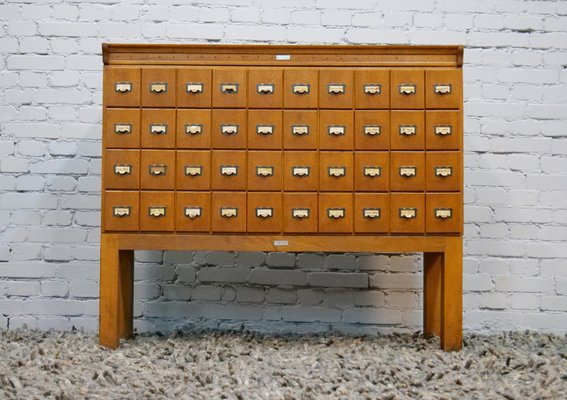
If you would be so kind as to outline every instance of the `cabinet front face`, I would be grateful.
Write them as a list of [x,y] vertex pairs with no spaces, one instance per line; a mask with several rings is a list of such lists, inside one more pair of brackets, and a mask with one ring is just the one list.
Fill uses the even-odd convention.
[[250,68],[248,72],[248,108],[281,108],[283,101],[282,85],[283,79],[283,72],[281,69],[273,68]]
[[141,119],[141,143],[143,148],[156,148],[171,149],[175,148],[176,132],[176,109],[143,109]]
[[315,151],[286,151],[283,156],[284,162],[283,176],[284,182],[284,191],[317,191],[319,187],[319,174],[318,153]]
[[248,149],[282,149],[282,111],[278,110],[249,110],[248,115]]
[[187,67],[177,69],[177,107],[196,108],[207,108],[211,107],[212,84],[212,70],[208,68],[194,68]]
[[312,109],[318,107],[318,73],[316,69],[296,68],[284,69],[284,108]]
[[246,232],[246,221],[247,215],[246,204],[247,204],[245,192],[212,192],[211,215],[211,227],[214,232]]
[[317,149],[318,143],[318,111],[300,110],[284,110],[283,115],[283,145],[284,149],[312,150]]
[[388,152],[355,152],[354,180],[355,184],[355,191],[368,192],[385,192],[389,191],[390,187],[389,183],[390,179],[390,157]]
[[140,113],[139,109],[134,109],[118,108],[116,109],[106,109],[104,117],[104,143],[106,148],[140,148]]
[[349,233],[353,232],[353,195],[350,193],[320,193],[319,198],[319,232],[332,233]]
[[385,193],[355,193],[354,220],[354,230],[358,233],[387,233],[390,228],[390,195]]
[[462,72],[458,69],[428,69],[426,72],[426,107],[432,109],[458,109],[462,103],[462,88],[460,84],[462,77]]
[[438,193],[433,194],[427,194],[426,199],[426,231],[429,233],[462,233],[463,219],[462,195],[457,193],[446,194]]
[[321,149],[326,150],[352,150],[354,141],[354,130],[353,111],[337,111],[323,110],[319,112],[319,144]]
[[423,109],[425,105],[424,84],[425,82],[424,69],[392,69],[390,77],[390,89],[391,109]]
[[279,192],[248,192],[247,213],[247,232],[270,232],[274,233],[282,231],[282,194]]
[[326,109],[351,109],[353,106],[354,94],[354,71],[351,69],[319,69],[319,108]]
[[170,232],[174,230],[175,215],[174,202],[174,192],[164,191],[153,191],[151,192],[141,192],[140,197],[140,230],[143,231]]
[[175,159],[176,153],[172,150],[142,150],[141,153],[140,174],[141,178],[140,185],[141,189],[149,189],[172,190],[175,188]]
[[423,111],[391,111],[391,146],[392,150],[425,150],[425,118]]
[[459,150],[462,146],[462,118],[460,112],[456,111],[426,111],[426,148],[429,150]]
[[302,192],[298,193],[283,193],[283,218],[284,232],[289,233],[313,233],[318,231],[318,200],[317,193],[307,193]]
[[106,232],[111,231],[139,231],[139,191],[106,191],[104,194],[104,229]]
[[211,174],[211,186],[213,190],[245,190],[246,188],[247,175],[246,166],[246,151],[212,151]]
[[173,68],[158,67],[160,68],[142,68],[142,106],[147,107],[176,107],[176,70]]
[[392,193],[390,199],[391,209],[390,213],[391,227],[391,233],[425,233],[425,194],[415,193]]
[[247,164],[248,176],[247,186],[248,190],[259,191],[282,191],[282,153],[279,151],[249,151]]
[[104,187],[107,189],[139,189],[140,181],[140,150],[106,150],[104,154]]
[[210,203],[210,192],[178,192],[176,194],[176,201],[175,222],[176,230],[180,232],[208,232],[210,229],[211,214]]
[[129,67],[107,66],[104,70],[104,96],[103,94],[104,104],[108,107],[136,107],[140,105],[141,87],[141,69]]
[[210,149],[211,125],[211,114],[210,110],[190,109],[177,109],[177,148],[186,149]]
[[462,187],[461,176],[462,164],[460,152],[428,152],[426,155],[426,188],[428,192],[456,192],[461,191]]
[[388,150],[390,147],[390,111],[363,111],[357,110],[355,113],[355,129],[354,133],[355,149],[358,150]]
[[425,191],[425,152],[390,152],[390,159],[391,161],[390,166],[391,170],[390,187],[392,191],[402,191],[406,192]]
[[388,109],[390,104],[390,71],[387,69],[357,69],[355,76],[355,104],[357,109]]
[[320,152],[320,190],[329,192],[346,191],[353,191],[353,152]]
[[214,108],[245,108],[247,105],[247,72],[245,68],[223,67],[218,67],[213,70],[212,101]]
[[209,190],[211,186],[211,155],[209,151],[180,151],[177,152],[176,163],[176,188],[179,190]]
[[211,135],[212,147],[216,149],[245,149],[247,141],[247,115],[246,110],[218,109],[214,109],[212,112],[212,130]]

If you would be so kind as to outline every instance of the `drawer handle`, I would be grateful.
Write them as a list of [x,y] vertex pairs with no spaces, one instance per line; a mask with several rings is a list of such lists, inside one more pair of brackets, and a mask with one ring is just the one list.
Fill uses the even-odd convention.
[[237,175],[238,173],[238,166],[221,166],[220,170],[221,174],[221,175],[230,176]]
[[194,177],[197,176],[201,176],[203,172],[203,167],[201,166],[194,166],[186,165],[185,168],[185,175],[188,176]]
[[301,83],[297,84],[293,84],[292,87],[292,91],[294,94],[301,95],[309,94],[310,92],[310,84],[306,84]]
[[342,177],[346,175],[346,167],[328,167],[328,175],[332,177]]
[[238,93],[238,83],[221,83],[220,86],[220,91],[225,94],[234,94]]
[[435,214],[435,218],[444,219],[451,219],[452,217],[452,209],[450,208],[437,208],[434,210]]
[[127,175],[131,174],[132,168],[132,166],[130,165],[125,165],[117,164],[119,165],[114,165],[114,174],[117,175]]
[[366,125],[368,126],[364,126],[364,134],[368,136],[377,136],[381,134],[381,126],[377,125]]
[[309,126],[307,125],[293,125],[292,128],[292,135],[301,136],[308,135],[309,133]]
[[296,167],[292,167],[292,175],[294,176],[301,177],[305,177],[310,175],[310,167],[308,166],[298,166]]
[[256,169],[256,175],[262,177],[266,177],[273,176],[274,174],[274,168],[270,166],[257,166]]
[[115,92],[120,93],[127,93],[132,91],[133,86],[131,82],[116,82],[114,86],[115,86]]
[[239,129],[239,125],[221,125],[221,133],[227,135],[238,134]]
[[442,166],[438,167],[435,167],[435,176],[445,178],[443,177],[448,177],[452,176],[453,172],[453,168],[449,166]]
[[365,84],[364,87],[364,94],[369,95],[377,95],[381,94],[381,84]]
[[447,95],[451,93],[452,91],[452,85],[450,84],[435,84],[434,86],[434,90],[435,94],[440,95]]
[[186,85],[186,92],[190,94],[194,94],[203,93],[203,87],[204,87],[203,83],[199,83],[187,82]]
[[156,135],[167,134],[168,127],[167,124],[150,124],[150,134]]
[[399,93],[403,95],[414,95],[416,92],[416,85],[414,84],[403,84],[399,85]]
[[273,94],[275,89],[274,84],[268,84],[261,83],[257,84],[257,93],[262,94]]
[[346,128],[345,127],[345,126],[336,125],[332,125],[328,127],[328,134],[331,135],[336,136],[345,135]]
[[220,213],[221,217],[226,218],[234,218],[238,216],[238,208],[228,208],[224,207],[220,209]]
[[270,135],[274,133],[274,126],[272,125],[257,125],[256,128],[256,133],[259,135]]
[[165,82],[154,82],[150,83],[150,92],[157,94],[165,93],[167,92],[168,84]]
[[363,218],[368,219],[379,219],[381,216],[381,209],[379,208],[363,208]]
[[113,216],[118,217],[129,217],[131,213],[131,207],[129,206],[114,206],[113,209]]
[[417,214],[417,209],[415,208],[400,208],[399,211],[399,217],[405,219],[412,219],[416,218]]
[[115,124],[114,126],[114,130],[116,134],[130,134],[132,130],[132,124]]
[[452,126],[450,125],[446,125],[448,126],[435,126],[435,135],[442,136],[447,136],[452,134]]
[[414,166],[403,166],[399,168],[399,175],[403,177],[414,177],[416,176],[417,168]]
[[409,136],[416,135],[417,130],[415,125],[404,125],[399,127],[399,134],[402,135]]
[[293,208],[292,211],[292,217],[296,219],[305,219],[309,218],[310,213],[310,209],[308,208]]
[[273,208],[256,208],[256,217],[261,218],[269,218],[273,217]]
[[161,164],[151,164],[153,165],[149,165],[149,174],[153,176],[159,176],[166,175],[167,171],[167,165]]
[[194,219],[202,216],[202,208],[200,207],[185,207],[184,210],[184,216],[190,219]]
[[185,127],[185,133],[189,135],[197,135],[202,133],[203,129],[203,125],[201,124],[186,124]]
[[381,175],[381,173],[382,167],[377,166],[375,167],[364,167],[364,176],[373,178],[376,177],[380,177]]
[[167,216],[166,215],[166,207],[160,206],[153,206],[148,208],[148,215],[151,217],[159,218]]
[[327,211],[328,218],[333,219],[337,219],[344,218],[345,216],[345,209],[343,208],[328,208]]
[[328,93],[333,95],[344,94],[345,92],[345,85],[343,84],[329,84],[328,87]]

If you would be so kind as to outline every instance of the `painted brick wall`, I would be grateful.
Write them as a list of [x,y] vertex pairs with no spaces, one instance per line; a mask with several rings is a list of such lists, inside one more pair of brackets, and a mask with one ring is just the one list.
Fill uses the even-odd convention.
[[[0,0],[0,328],[32,327],[43,329],[97,329],[101,110],[101,42],[212,42],[465,44],[465,83],[466,217],[464,285],[465,327],[478,330],[525,329],[567,331],[567,1],[471,0],[354,0],[189,0],[113,0]],[[316,254],[199,252],[195,253],[138,252],[136,257],[135,310],[137,330],[171,329],[178,324],[194,322],[207,325],[265,330],[323,331],[330,329],[358,333],[392,329],[417,329],[421,324],[421,260],[415,256],[393,257],[363,254]]]

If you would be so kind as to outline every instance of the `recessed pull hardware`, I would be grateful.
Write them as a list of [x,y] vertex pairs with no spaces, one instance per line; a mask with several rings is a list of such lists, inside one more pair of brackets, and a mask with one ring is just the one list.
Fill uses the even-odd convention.
[[132,88],[133,86],[131,82],[116,82],[114,86],[115,86],[115,92],[120,93],[127,93],[132,91]]
[[203,91],[204,85],[201,83],[186,82],[186,92],[190,94],[195,94],[202,93]]
[[400,135],[409,136],[416,135],[417,130],[416,127],[417,126],[409,125],[401,125],[403,126],[399,126],[399,133]]
[[221,166],[220,171],[221,169],[221,175],[229,176],[233,176],[238,174],[238,166]]
[[399,168],[399,175],[403,177],[415,177],[417,168],[414,166],[403,166]]
[[292,174],[293,176],[302,177],[309,176],[310,174],[310,167],[306,166],[298,166],[296,167],[292,167]]
[[368,136],[377,136],[381,134],[381,126],[377,125],[366,125],[368,126],[364,126],[364,134]]
[[119,165],[114,165],[114,174],[117,175],[128,175],[131,173],[132,167],[131,165],[127,165],[117,164]]
[[328,218],[333,219],[337,219],[344,218],[345,216],[345,209],[343,208],[328,208],[327,211]]
[[168,127],[167,124],[150,124],[150,134],[156,135],[167,134]]
[[258,84],[257,85],[257,93],[262,94],[273,94],[275,90],[275,85],[273,84],[266,84],[260,83]]
[[301,95],[305,94],[309,94],[310,90],[310,84],[305,84],[299,83],[301,84],[293,84],[292,87],[292,92],[295,94]]
[[130,216],[131,212],[131,207],[129,206],[114,206],[113,209],[113,215],[116,217],[126,217]]
[[154,82],[150,83],[150,92],[157,94],[166,93],[168,88],[168,84],[165,82]]
[[203,172],[203,167],[201,166],[191,166],[187,165],[186,167],[185,165],[185,175],[188,176],[194,177],[197,176],[201,176]]
[[363,218],[368,219],[379,219],[381,216],[381,209],[379,208],[363,208]]
[[190,219],[194,219],[202,216],[202,208],[200,207],[185,207],[184,210],[184,216]]
[[437,208],[434,210],[435,214],[435,218],[444,219],[451,219],[452,217],[452,209],[450,208]]
[[399,85],[399,93],[403,95],[414,95],[416,92],[416,85],[414,84],[403,84]]
[[343,84],[329,84],[328,87],[328,93],[331,94],[344,94],[345,92],[345,85]]
[[346,167],[328,167],[328,175],[334,177],[342,177],[346,175]]
[[201,124],[186,124],[185,127],[185,133],[189,135],[197,135],[202,133],[203,131],[203,125]]
[[346,126],[338,125],[330,125],[332,126],[328,126],[328,133],[329,135],[338,136],[345,135],[346,130],[345,127]]
[[114,130],[116,134],[130,134],[132,130],[132,125],[130,124],[115,124],[114,126]]
[[155,218],[165,217],[166,215],[166,207],[160,206],[154,206],[148,208],[148,215],[151,217],[157,217]]
[[364,170],[364,176],[373,178],[376,177],[380,177],[382,168],[378,166],[376,167],[364,167],[363,172]]
[[221,217],[226,218],[234,218],[238,216],[238,208],[226,207],[224,207],[220,209],[220,213]]
[[222,93],[227,94],[234,94],[238,93],[238,83],[221,83],[220,85],[220,89]]
[[449,166],[441,166],[439,167],[435,167],[435,176],[440,177],[448,177],[452,176],[453,170],[453,168]]
[[273,217],[273,208],[256,208],[256,217],[261,218],[269,218]]
[[305,219],[309,218],[310,213],[310,209],[308,208],[293,208],[292,211],[292,217],[296,219]]
[[381,94],[381,84],[365,84],[364,87],[364,93],[368,95],[377,95]]
[[450,84],[435,84],[434,86],[434,90],[435,94],[442,95],[446,95],[451,93],[452,91],[452,85]]
[[415,208],[400,208],[399,211],[399,217],[405,219],[412,219],[416,218],[417,214],[417,209]]

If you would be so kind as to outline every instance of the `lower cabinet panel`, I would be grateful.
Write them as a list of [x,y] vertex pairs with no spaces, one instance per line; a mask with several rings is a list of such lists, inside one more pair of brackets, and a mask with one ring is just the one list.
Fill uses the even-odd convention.
[[353,195],[350,193],[321,193],[319,199],[319,232],[332,233],[351,233],[353,230]]
[[210,197],[211,197],[209,192],[176,192],[176,207],[175,220],[176,230],[182,232],[208,232],[210,229],[211,218]]
[[140,199],[140,231],[173,231],[174,229],[175,212],[174,207],[174,192],[169,192],[158,191],[154,192],[141,192]]
[[354,210],[354,231],[358,233],[386,233],[389,231],[390,219],[390,195],[385,193],[376,194],[370,193],[356,193],[354,199],[355,203]]
[[426,231],[429,233],[462,233],[463,219],[463,202],[462,195],[458,193],[437,193],[426,195]]
[[246,192],[213,192],[211,206],[211,227],[214,232],[246,232]]
[[284,232],[289,233],[313,233],[318,231],[318,200],[317,193],[283,193],[283,216]]
[[106,191],[104,194],[104,229],[107,231],[139,231],[139,191]]
[[272,232],[274,233],[282,231],[282,194],[279,192],[257,192],[253,193],[248,193],[247,212],[247,232]]
[[425,193],[391,193],[391,203],[390,201],[391,211],[390,215],[391,223],[391,233],[425,233]]

